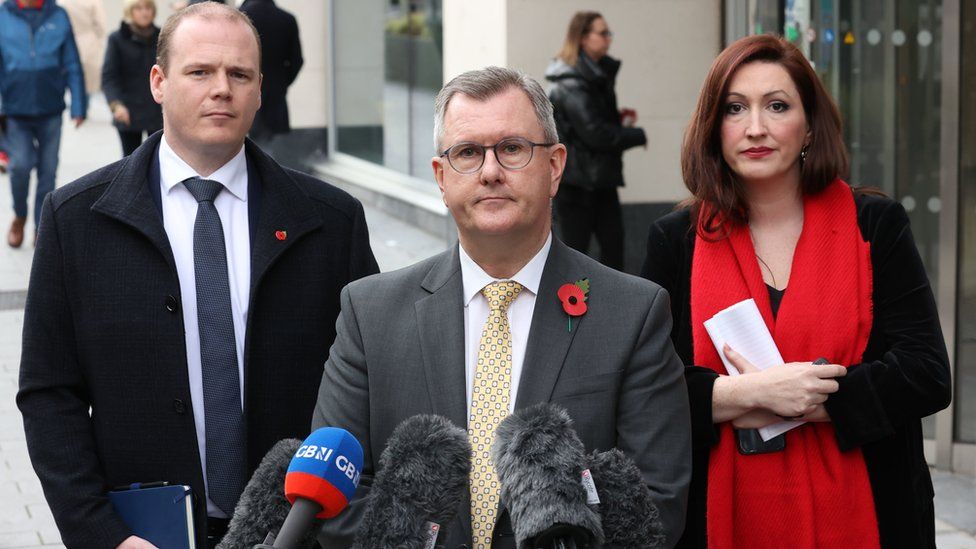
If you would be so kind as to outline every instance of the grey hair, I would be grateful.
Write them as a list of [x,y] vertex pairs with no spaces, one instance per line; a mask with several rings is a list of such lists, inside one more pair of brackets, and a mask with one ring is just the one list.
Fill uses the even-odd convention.
[[559,140],[553,113],[553,106],[542,87],[537,81],[517,70],[494,66],[482,69],[469,71],[455,77],[442,88],[435,99],[434,138],[435,152],[440,153],[441,141],[444,131],[444,118],[449,103],[454,96],[460,93],[478,101],[486,101],[512,88],[522,90],[528,97],[533,106],[538,121],[543,131],[546,142],[557,143]]

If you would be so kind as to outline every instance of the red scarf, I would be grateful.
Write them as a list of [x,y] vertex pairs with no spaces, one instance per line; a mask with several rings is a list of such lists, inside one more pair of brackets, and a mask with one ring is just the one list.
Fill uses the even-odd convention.
[[[869,243],[862,241],[851,188],[838,178],[821,193],[804,199],[804,226],[795,249],[790,279],[775,321],[747,226],[735,227],[728,238],[712,242],[696,237],[691,278],[691,307],[695,364],[708,366],[723,376],[727,373],[702,323],[726,307],[753,297],[786,363],[810,361],[822,356],[836,364],[849,365],[860,362],[872,324],[872,278]],[[739,454],[731,423],[721,423],[719,444],[711,451],[708,475],[707,532],[710,548],[877,548],[879,537],[871,487],[861,451],[840,452],[831,423],[808,423],[787,433],[785,451],[748,456]]]

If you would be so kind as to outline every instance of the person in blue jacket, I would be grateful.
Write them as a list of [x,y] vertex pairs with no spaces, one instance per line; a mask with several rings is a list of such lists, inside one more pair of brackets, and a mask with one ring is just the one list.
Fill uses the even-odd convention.
[[34,214],[35,232],[40,218],[40,209],[46,195],[54,189],[63,114],[65,108],[64,93],[67,87],[71,94],[71,116],[77,128],[86,118],[87,98],[81,64],[67,13],[52,0],[6,0],[0,7],[0,94],[3,114],[7,115],[7,143],[10,160],[11,183],[15,216],[7,236],[8,245],[15,248],[22,246],[28,209],[27,199],[31,169],[37,168],[37,185]]

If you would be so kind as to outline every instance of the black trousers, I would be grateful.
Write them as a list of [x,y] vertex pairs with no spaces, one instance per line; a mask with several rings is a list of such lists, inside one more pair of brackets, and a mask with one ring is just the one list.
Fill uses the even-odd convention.
[[151,135],[159,129],[149,130],[127,130],[117,129],[123,149],[123,156],[129,156],[143,142],[143,133],[147,136]]
[[592,234],[596,236],[600,251],[600,262],[612,268],[623,271],[624,264],[624,232],[622,214],[617,189],[588,190],[563,184],[555,198],[555,212],[557,232],[562,241],[572,248],[587,254]]
[[216,545],[221,541],[226,534],[228,529],[230,520],[211,517],[207,517],[207,548],[203,549],[215,549]]

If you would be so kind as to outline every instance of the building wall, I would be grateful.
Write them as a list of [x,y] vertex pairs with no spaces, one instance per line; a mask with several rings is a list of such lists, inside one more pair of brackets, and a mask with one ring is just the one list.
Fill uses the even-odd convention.
[[278,6],[294,15],[298,22],[304,62],[302,69],[288,92],[288,101],[290,113],[290,123],[293,128],[324,128],[328,126],[328,115],[332,90],[329,84],[330,60],[330,46],[328,32],[328,16],[329,2],[301,0],[275,0]]
[[721,48],[721,2],[717,0],[615,0],[609,3],[578,0],[484,0],[474,3],[464,0],[444,0],[445,47],[444,81],[464,71],[492,64],[500,64],[519,69],[544,83],[544,69],[562,44],[569,20],[575,11],[589,9],[601,11],[614,35],[610,54],[623,62],[617,85],[618,104],[636,109],[639,117],[638,124],[648,133],[649,147],[632,149],[625,154],[625,178],[628,184],[620,193],[624,203],[647,203],[676,202],[686,195],[680,176],[679,157],[682,136],[708,67]]

